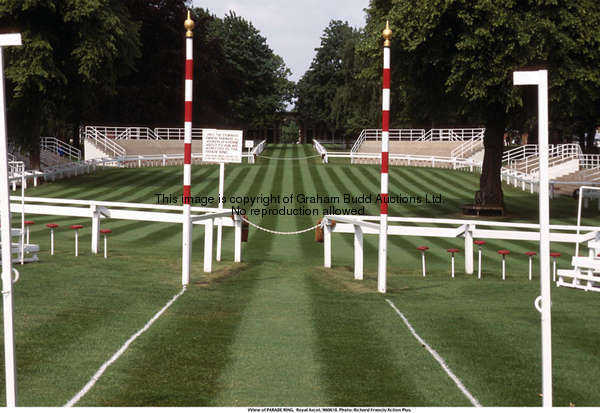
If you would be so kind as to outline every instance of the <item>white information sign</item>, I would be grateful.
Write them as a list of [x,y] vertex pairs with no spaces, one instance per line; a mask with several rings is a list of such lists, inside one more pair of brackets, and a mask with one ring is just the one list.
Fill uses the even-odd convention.
[[249,149],[254,147],[254,141],[252,140],[246,140],[245,143],[245,148],[248,148]]
[[242,149],[243,131],[239,130],[230,130],[202,129],[202,145],[203,161],[207,162],[228,163],[242,163]]

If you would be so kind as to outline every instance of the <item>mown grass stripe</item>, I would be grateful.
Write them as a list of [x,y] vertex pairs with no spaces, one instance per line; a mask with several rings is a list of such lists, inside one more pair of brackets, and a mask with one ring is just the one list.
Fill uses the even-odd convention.
[[139,330],[135,333],[107,360],[96,372],[78,393],[62,407],[71,407],[78,403],[94,386],[97,381],[99,380],[106,370],[111,365],[120,358],[134,341],[142,334],[149,329],[152,325],[186,290],[185,287],[177,294],[163,307]]
[[432,356],[448,375],[464,395],[467,397],[474,407],[482,407],[478,400],[473,396],[454,373],[450,369],[443,358],[420,337],[406,318],[398,309],[393,302],[386,298],[386,302],[395,310],[411,333],[417,340]]

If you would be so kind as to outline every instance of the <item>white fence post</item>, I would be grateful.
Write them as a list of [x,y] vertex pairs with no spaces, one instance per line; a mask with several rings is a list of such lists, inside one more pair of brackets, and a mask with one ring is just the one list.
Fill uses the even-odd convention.
[[324,237],[324,268],[331,268],[331,227],[330,227],[327,219],[324,219],[323,233]]
[[473,235],[474,225],[468,224],[465,231],[465,244],[464,248],[465,252],[465,274],[473,274],[474,270],[473,269],[474,265],[473,264]]
[[234,229],[235,235],[234,237],[235,241],[234,252],[234,262],[241,262],[241,251],[242,245],[241,247],[242,239],[242,221],[240,215],[234,215]]
[[362,229],[360,225],[354,225],[354,278],[358,280],[363,280],[363,233]]
[[100,214],[96,204],[92,203],[90,207],[92,214],[92,219],[91,242],[91,251],[94,255],[98,253],[98,247],[100,232]]
[[213,230],[213,225],[214,219],[205,220],[205,231],[204,254],[204,272],[208,273],[212,272],[212,264]]

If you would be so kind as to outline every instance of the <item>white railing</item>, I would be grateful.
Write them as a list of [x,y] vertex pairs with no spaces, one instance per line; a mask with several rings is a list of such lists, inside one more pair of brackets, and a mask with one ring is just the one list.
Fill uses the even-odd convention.
[[156,140],[161,138],[156,136],[155,132],[151,129],[146,127],[122,127],[100,126],[86,126],[85,129],[87,132],[88,128],[93,128],[100,133],[109,139],[121,140],[124,139],[147,139]]
[[[466,141],[482,139],[485,132],[485,128],[470,128],[466,129],[432,129],[428,131],[424,129],[390,129],[389,134],[390,141]],[[363,129],[352,147],[351,152],[358,152],[361,145],[365,140],[373,140],[377,141],[381,140],[381,129]]]
[[[162,139],[171,140],[169,139],[184,140],[184,128],[155,128],[154,133],[158,138]],[[202,128],[192,128],[192,139],[202,139]]]
[[363,129],[360,134],[358,138],[356,140],[352,148],[351,147],[351,152],[358,152],[359,149],[362,144],[366,138],[367,134],[366,133],[367,129]]
[[62,157],[66,157],[72,160],[81,160],[81,151],[77,148],[58,139],[54,137],[40,137],[40,148],[51,152],[56,154]]
[[255,163],[257,156],[261,154],[264,150],[265,147],[267,143],[266,139],[260,142],[257,146],[255,146],[248,157],[248,163]]
[[[315,149],[321,157],[323,161],[323,163],[328,163],[328,153],[326,149],[320,142],[313,138],[312,142]],[[351,153],[347,155],[349,156],[347,157],[351,157]]]
[[587,169],[600,168],[600,155],[595,155],[583,154],[579,156],[580,162],[580,168],[583,169]]
[[[474,160],[454,157],[449,157],[425,155],[410,155],[389,153],[389,161],[402,161],[406,162],[406,166],[420,166],[424,163],[431,167],[445,166],[454,169],[461,169],[465,168],[471,171],[481,167],[481,163]],[[381,153],[347,152],[327,151],[325,147],[318,141],[313,138],[313,145],[315,149],[321,156],[325,164],[331,158],[350,158],[353,164],[358,159],[370,159],[377,163],[381,163]]]
[[[183,206],[179,205],[161,205],[160,193],[156,200],[156,204],[129,203],[85,200],[27,197],[12,196],[10,207],[12,211],[30,214],[74,217],[91,219],[91,253],[98,253],[100,236],[101,221],[107,218],[114,220],[124,220],[180,224],[184,221]],[[191,224],[205,226],[204,258],[204,272],[212,272],[213,242],[213,230],[215,226],[234,227],[234,262],[240,262],[242,255],[242,221],[240,216],[233,213],[232,209],[201,207],[192,206]],[[221,237],[217,241],[219,249],[221,246]]]
[[[518,171],[528,174],[535,174],[539,169],[539,159],[538,146],[533,144],[529,144],[510,150],[503,154],[503,163],[506,163],[506,169]],[[549,145],[549,166],[554,166],[571,159],[579,158],[582,156],[579,144],[562,144],[560,145]]]
[[[389,129],[389,139],[392,141],[417,141],[421,139],[425,133],[425,129]],[[373,140],[377,141],[381,140],[381,129],[363,129],[361,133],[357,139],[361,143],[365,140]],[[356,141],[352,150],[356,149],[357,151],[360,145],[356,146]]]
[[[101,127],[99,129],[93,126],[86,126],[83,131],[83,134],[81,142],[88,140],[92,141],[97,147],[111,157],[120,157],[126,155],[126,150],[112,139],[111,139],[104,133],[111,128]],[[112,133],[116,133],[117,128],[113,128]]]
[[418,140],[421,141],[463,141],[467,140],[478,139],[483,136],[485,132],[485,128],[469,128],[465,129],[463,128],[461,129],[432,129],[428,131]]
[[[391,236],[408,236],[456,239],[460,237],[464,238],[464,272],[471,275],[474,271],[474,256],[473,239],[481,239],[530,241],[539,241],[539,224],[534,224],[451,219],[421,218],[407,218],[390,216],[388,220],[387,234]],[[329,215],[324,216],[323,237],[324,267],[328,268],[332,267],[332,233],[349,233],[354,235],[354,279],[363,280],[364,246],[364,235],[378,235],[380,230],[380,216],[358,216],[341,213],[343,214]],[[577,244],[591,240],[596,240],[600,238],[600,226],[550,225],[550,242],[573,243]],[[331,225],[331,221],[335,221],[335,225]]]
[[[152,140],[184,140],[184,128],[162,128],[134,127],[92,126],[87,126],[81,130],[84,136],[91,127],[109,139],[122,140],[130,140],[128,139],[141,140],[145,139]],[[202,128],[192,128],[192,139],[202,139]]]
[[451,151],[451,156],[454,157],[465,158],[471,156],[484,148],[483,139],[484,139],[485,129],[481,129],[481,131],[477,134],[473,135],[471,139],[467,140],[456,148]]
[[534,155],[538,155],[538,144],[526,144],[510,150],[504,152],[502,160],[503,163],[509,162],[513,160],[523,159],[529,156]]

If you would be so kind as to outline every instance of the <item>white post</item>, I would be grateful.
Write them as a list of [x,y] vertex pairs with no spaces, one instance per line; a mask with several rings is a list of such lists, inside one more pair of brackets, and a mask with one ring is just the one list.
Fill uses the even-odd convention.
[[354,225],[354,278],[358,280],[363,280],[363,233],[362,229],[360,225]]
[[104,238],[104,257],[106,260],[107,256],[107,236],[105,233]]
[[51,228],[51,255],[54,255],[54,230],[55,229]]
[[240,215],[234,215],[234,240],[235,244],[234,249],[234,262],[241,262],[242,234],[242,220]]
[[474,270],[473,267],[473,233],[474,225],[468,224],[465,231],[465,274],[473,274]]
[[454,278],[455,276],[455,262],[454,253],[452,253],[451,262],[451,277]]
[[426,268],[425,255],[425,251],[421,251],[422,257],[422,271],[423,277],[426,277]]
[[1,275],[2,281],[3,311],[4,339],[5,371],[6,403],[8,408],[16,406],[16,371],[13,323],[12,276],[12,262],[11,251],[12,247],[10,206],[8,177],[5,97],[3,67],[3,47],[21,45],[21,34],[2,34],[0,38],[0,219],[1,229],[0,227],[2,250],[2,271]]
[[532,279],[532,256],[529,256],[529,281],[533,280]]
[[213,236],[213,219],[205,220],[205,231],[204,254],[204,272],[208,273],[212,272],[212,258]]
[[96,204],[92,204],[90,207],[92,212],[92,219],[91,242],[91,251],[94,255],[98,253],[98,247],[100,235],[100,214]]
[[325,224],[323,227],[324,241],[324,268],[331,268],[331,228],[328,224],[328,220],[324,218]]
[[[218,206],[221,210],[223,207],[224,185],[224,168],[225,164],[220,162],[219,169],[219,201]],[[217,261],[221,261],[222,241],[222,218],[218,218],[217,221],[218,224],[217,229],[217,237],[216,258]]]
[[502,258],[502,279],[505,280],[505,256],[503,253]]
[[78,229],[75,229],[75,256],[78,256]]
[[551,292],[549,255],[550,251],[549,220],[549,188],[548,165],[548,91],[547,70],[514,72],[514,85],[538,85],[538,93],[539,167],[539,212],[540,234],[540,260],[541,307],[542,357],[542,391],[544,408],[552,407],[552,358],[551,335]]
[[481,279],[481,272],[482,256],[481,245],[479,245],[478,248],[478,279]]

